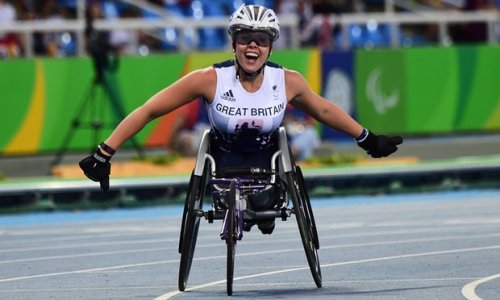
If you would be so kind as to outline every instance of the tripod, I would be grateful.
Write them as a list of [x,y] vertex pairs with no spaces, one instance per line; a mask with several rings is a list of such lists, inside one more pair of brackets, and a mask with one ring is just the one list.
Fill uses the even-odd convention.
[[[51,166],[58,165],[62,160],[67,150],[76,130],[83,126],[93,130],[93,134],[91,144],[93,149],[100,143],[100,131],[107,125],[112,125],[103,123],[104,113],[104,103],[98,101],[97,92],[98,88],[102,89],[116,117],[121,120],[125,117],[125,113],[118,91],[111,84],[111,74],[106,71],[96,75],[95,79],[91,82],[81,101],[78,109],[72,121],[69,129],[65,135],[62,143],[55,156],[53,161],[51,162]],[[140,158],[144,158],[143,148],[138,143],[135,138],[129,139]],[[85,122],[81,119],[86,110],[90,108],[90,120]]]

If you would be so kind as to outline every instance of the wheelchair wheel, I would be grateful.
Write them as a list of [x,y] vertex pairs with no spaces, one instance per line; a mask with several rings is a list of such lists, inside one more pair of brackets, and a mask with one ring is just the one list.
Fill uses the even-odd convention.
[[237,234],[236,225],[237,227],[235,205],[237,200],[236,197],[236,182],[237,181],[233,180],[230,185],[229,195],[228,199],[227,222],[228,237],[226,241],[227,247],[227,295],[231,296],[233,292],[234,265],[235,255],[235,250],[237,238]]
[[296,173],[297,179],[300,189],[301,194],[302,192],[302,198],[305,202],[304,209],[305,207],[306,218],[310,218],[310,223],[311,229],[313,236],[313,241],[316,248],[317,249],[321,248],[320,247],[318,234],[313,212],[310,201],[309,195],[307,189],[305,185],[305,181],[300,167],[297,164],[296,169]]
[[182,217],[180,235],[179,239],[178,250],[179,254],[183,253],[182,252],[182,246],[184,233],[186,217],[188,209],[188,200],[191,196],[190,195],[191,192],[192,194],[193,188],[194,175],[192,172],[188,186],[188,191],[184,205],[183,213]]
[[312,227],[312,221],[307,211],[308,210],[304,194],[301,190],[304,188],[300,183],[295,172],[291,171],[286,173],[286,177],[289,185],[289,189],[288,191],[292,200],[294,212],[297,220],[298,226],[308,263],[314,280],[317,287],[322,287],[322,279],[319,259],[316,246],[314,240],[314,235]]
[[193,174],[190,179],[189,188],[186,199],[184,212],[181,227],[181,233],[179,245],[179,250],[181,254],[178,283],[178,287],[180,291],[184,291],[186,287],[189,275],[194,254],[200,221],[201,216],[197,215],[198,211],[202,210],[203,202],[206,186],[206,176],[197,176]]

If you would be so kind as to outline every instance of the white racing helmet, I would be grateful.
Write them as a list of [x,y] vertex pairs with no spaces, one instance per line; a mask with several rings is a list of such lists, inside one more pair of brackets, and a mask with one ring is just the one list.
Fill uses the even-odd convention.
[[242,5],[234,12],[230,18],[228,33],[234,40],[234,34],[242,30],[264,31],[270,34],[273,42],[277,40],[279,36],[279,31],[280,31],[278,18],[273,10],[259,5]]

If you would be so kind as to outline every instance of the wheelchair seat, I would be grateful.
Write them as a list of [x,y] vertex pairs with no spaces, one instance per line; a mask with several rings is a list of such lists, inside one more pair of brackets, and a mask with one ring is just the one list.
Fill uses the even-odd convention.
[[[257,215],[253,212],[261,212],[267,210],[274,214],[283,205],[279,201],[284,199],[282,189],[281,182],[276,179],[279,172],[279,168],[277,142],[278,134],[274,134],[275,141],[274,146],[265,151],[260,151],[255,155],[259,157],[260,163],[253,165],[247,161],[242,164],[234,163],[234,165],[219,167],[219,162],[216,157],[221,155],[221,151],[213,141],[215,137],[213,132],[206,130],[200,146],[200,151],[197,160],[208,160],[210,169],[208,187],[211,191],[214,201],[215,209],[226,209],[228,206],[225,200],[225,192],[229,187],[230,179],[237,178],[242,181],[240,187],[240,195],[245,203],[242,210],[244,211],[245,220],[249,221]],[[234,153],[223,152],[223,155],[233,155]],[[246,152],[240,154],[246,157]],[[240,157],[237,151],[235,156]],[[268,161],[264,164],[262,161]]]

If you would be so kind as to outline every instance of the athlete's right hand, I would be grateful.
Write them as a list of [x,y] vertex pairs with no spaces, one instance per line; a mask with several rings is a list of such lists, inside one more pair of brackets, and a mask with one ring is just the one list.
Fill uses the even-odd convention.
[[80,167],[88,178],[96,182],[99,182],[101,190],[105,191],[109,190],[109,178],[111,166],[110,162],[111,156],[106,155],[102,152],[99,147],[88,156],[83,159],[78,163]]

